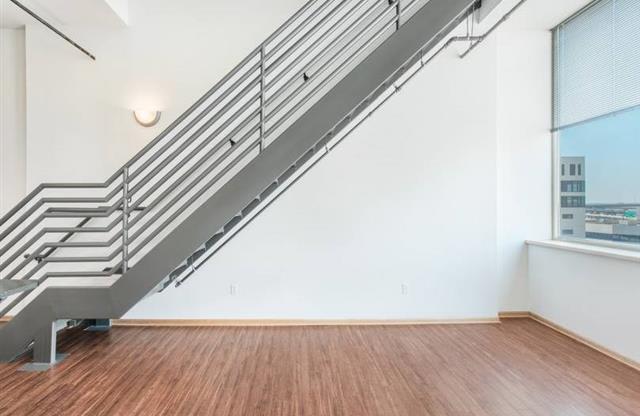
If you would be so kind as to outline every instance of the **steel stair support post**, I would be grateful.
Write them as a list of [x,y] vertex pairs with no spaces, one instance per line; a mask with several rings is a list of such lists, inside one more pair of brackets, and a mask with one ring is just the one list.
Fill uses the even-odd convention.
[[20,370],[28,372],[35,372],[46,371],[64,359],[66,355],[56,353],[57,335],[57,326],[55,321],[51,321],[36,333],[33,346],[33,362],[23,365]]
[[402,10],[401,5],[401,0],[396,0],[396,30],[397,32],[400,28],[402,22],[401,21]]
[[[128,270],[128,265],[129,255],[128,251],[129,237],[128,229],[129,215],[129,205],[130,201],[129,192],[129,167],[125,166],[122,170],[122,178],[123,182],[122,191],[123,195],[122,200],[122,257],[121,274],[124,275]],[[86,331],[91,332],[108,332],[111,328],[111,319],[89,319]]]
[[129,203],[129,197],[128,193],[129,183],[129,169],[127,165],[123,169],[123,200],[122,204],[123,208],[122,219],[122,274],[124,275],[128,270],[128,238],[129,240],[128,231]]
[[56,361],[56,350],[57,334],[55,322],[51,322],[46,328],[38,333],[34,341],[33,358],[35,363],[54,364]]
[[85,330],[85,331],[90,332],[108,332],[111,328],[112,324],[110,319],[92,319],[88,320],[89,324]]

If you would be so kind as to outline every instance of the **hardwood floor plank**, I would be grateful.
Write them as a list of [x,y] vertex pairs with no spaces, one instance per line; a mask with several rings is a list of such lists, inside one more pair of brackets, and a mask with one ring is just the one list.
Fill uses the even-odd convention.
[[47,373],[25,373],[16,371],[25,361],[0,365],[0,415],[221,415],[336,416],[340,415],[429,416],[496,416],[605,415],[640,416],[640,373],[530,319],[510,319],[501,324],[411,326],[228,327],[128,327],[114,328],[108,333],[91,333],[73,330],[60,337],[60,350],[71,354],[64,362]]

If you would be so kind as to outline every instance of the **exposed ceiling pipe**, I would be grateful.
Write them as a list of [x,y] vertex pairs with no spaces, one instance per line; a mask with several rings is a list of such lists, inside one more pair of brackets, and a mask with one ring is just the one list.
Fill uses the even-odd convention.
[[463,58],[465,57],[489,36],[503,23],[524,4],[527,0],[521,0],[511,9],[497,22],[484,34],[479,36],[480,39],[471,45],[460,57]]
[[28,14],[59,36],[78,49],[90,58],[95,61],[96,60],[95,56],[71,39],[63,33],[58,30],[42,18],[22,4],[16,0],[9,0],[13,3]]

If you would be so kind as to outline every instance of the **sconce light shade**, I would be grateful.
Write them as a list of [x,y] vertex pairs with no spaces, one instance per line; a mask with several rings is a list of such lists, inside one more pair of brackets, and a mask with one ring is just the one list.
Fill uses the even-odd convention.
[[134,116],[137,122],[141,125],[145,127],[151,127],[157,124],[161,116],[161,112],[156,110],[134,110]]

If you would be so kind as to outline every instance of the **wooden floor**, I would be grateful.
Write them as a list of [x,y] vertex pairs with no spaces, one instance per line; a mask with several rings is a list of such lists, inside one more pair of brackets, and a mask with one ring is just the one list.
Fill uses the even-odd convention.
[[640,415],[640,373],[528,319],[491,325],[318,327],[211,328],[115,328],[107,334],[72,332],[61,341],[61,350],[72,354],[62,364],[47,373],[24,373],[16,371],[21,363],[0,364],[0,415],[314,415],[400,415],[509,416]]

